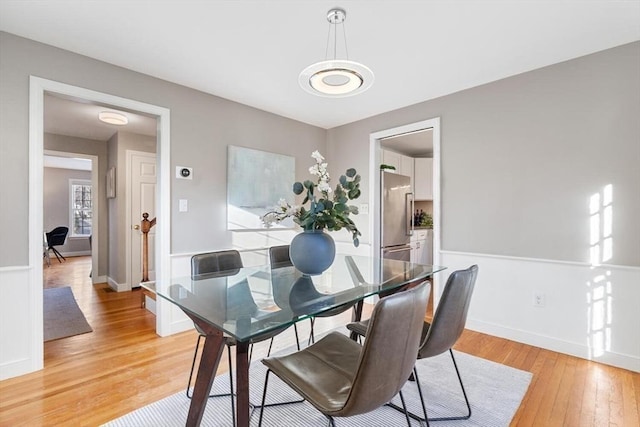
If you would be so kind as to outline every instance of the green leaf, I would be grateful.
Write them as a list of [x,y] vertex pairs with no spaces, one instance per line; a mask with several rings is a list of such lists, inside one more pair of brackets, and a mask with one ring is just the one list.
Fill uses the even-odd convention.
[[354,168],[350,168],[346,170],[346,175],[351,178],[355,176],[356,174],[356,170]]
[[303,185],[299,182],[295,182],[293,185],[293,190],[294,194],[299,195],[303,192]]

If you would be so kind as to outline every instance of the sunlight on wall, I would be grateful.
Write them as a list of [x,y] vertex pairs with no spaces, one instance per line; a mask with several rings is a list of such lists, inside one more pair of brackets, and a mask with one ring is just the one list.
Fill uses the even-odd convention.
[[613,255],[612,235],[613,231],[613,209],[612,204],[613,200],[612,185],[610,184],[603,188],[602,193],[596,193],[591,196],[589,201],[590,221],[590,262],[592,266],[596,266],[611,259]]
[[589,198],[590,262],[595,275],[593,279],[587,282],[587,306],[588,344],[591,358],[602,356],[607,351],[611,349],[612,300],[612,284],[610,280],[611,271],[595,272],[601,264],[612,259],[613,253],[613,197],[612,184],[605,186],[601,192],[594,194]]

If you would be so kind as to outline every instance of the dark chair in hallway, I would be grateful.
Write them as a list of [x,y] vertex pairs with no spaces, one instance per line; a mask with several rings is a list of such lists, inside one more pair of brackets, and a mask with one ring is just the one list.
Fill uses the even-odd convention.
[[46,233],[47,247],[47,251],[51,250],[55,255],[58,261],[62,262],[60,258],[67,260],[55,247],[64,245],[65,243],[69,228],[64,226],[60,226],[55,228],[51,232]]

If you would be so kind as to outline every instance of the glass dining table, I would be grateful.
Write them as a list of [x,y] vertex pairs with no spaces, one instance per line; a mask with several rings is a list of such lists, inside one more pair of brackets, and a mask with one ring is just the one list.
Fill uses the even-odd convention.
[[315,276],[304,275],[291,266],[272,268],[265,266],[246,267],[213,274],[190,277],[173,277],[163,282],[143,283],[142,286],[178,306],[206,335],[186,424],[191,427],[200,425],[209,394],[227,339],[234,339],[236,343],[236,420],[239,427],[249,426],[250,417],[249,402],[249,344],[259,337],[274,331],[283,330],[294,323],[323,313],[344,305],[353,305],[353,321],[360,320],[363,301],[367,297],[394,292],[402,288],[426,280],[446,267],[415,264],[403,261],[352,255],[337,254],[333,263],[323,274]]

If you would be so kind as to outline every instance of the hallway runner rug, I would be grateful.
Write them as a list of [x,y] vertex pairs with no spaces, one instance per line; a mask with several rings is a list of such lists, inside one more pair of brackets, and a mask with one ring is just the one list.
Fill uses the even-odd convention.
[[59,339],[86,333],[93,331],[79,307],[69,286],[57,288],[47,288],[43,290],[43,305],[44,339],[45,342]]

